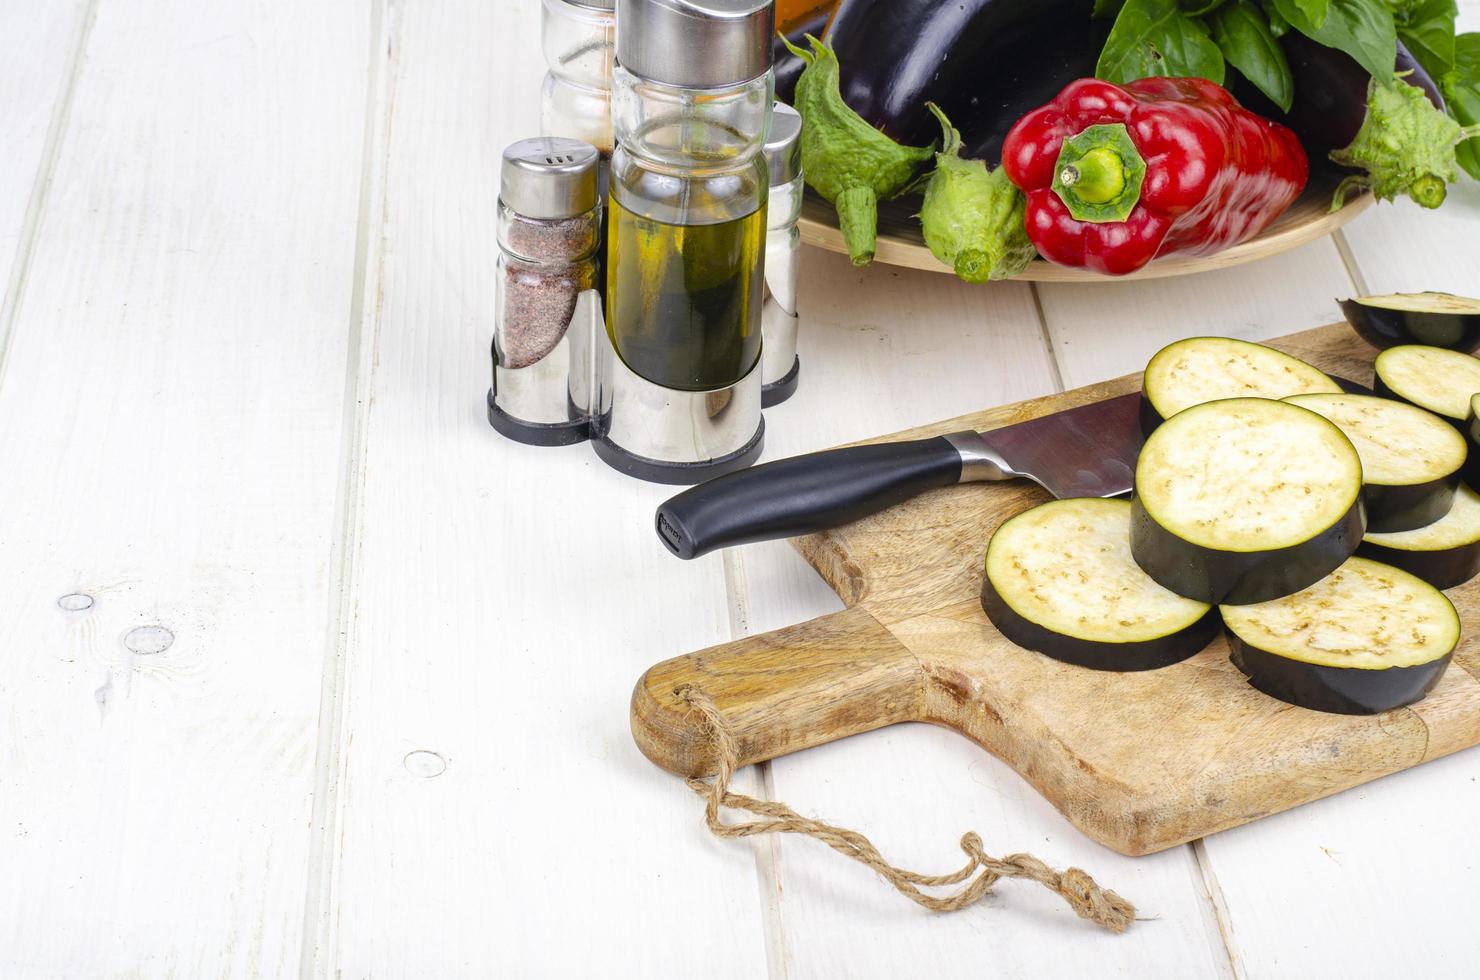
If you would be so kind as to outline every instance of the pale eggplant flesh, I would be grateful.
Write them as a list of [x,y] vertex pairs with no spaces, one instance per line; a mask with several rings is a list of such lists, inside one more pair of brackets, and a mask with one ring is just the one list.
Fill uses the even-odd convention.
[[1143,434],[1148,435],[1166,419],[1180,411],[1204,402],[1237,397],[1283,398],[1307,393],[1339,393],[1348,386],[1307,363],[1266,345],[1224,337],[1192,337],[1169,344],[1152,357],[1144,371],[1140,415]]
[[1162,667],[1188,658],[1206,647],[1219,631],[1218,615],[1212,605],[1185,599],[1156,584],[1133,562],[1129,547],[1130,504],[1120,499],[1080,498],[1047,502],[1007,520],[994,534],[988,548],[981,603],[990,621],[1011,642],[1065,663],[1105,671],[1139,671]]
[[1132,553],[1137,563],[1158,583],[1180,595],[1203,602],[1233,604],[1260,603],[1302,590],[1332,572],[1358,548],[1365,530],[1361,463],[1355,447],[1336,425],[1316,413],[1286,402],[1257,397],[1212,401],[1182,411],[1161,425],[1147,440],[1137,464],[1131,528]]
[[1450,511],[1433,523],[1410,531],[1367,534],[1358,550],[1359,555],[1405,570],[1441,590],[1450,589],[1466,583],[1480,573],[1480,494],[1466,484],[1457,491]]
[[1340,301],[1339,305],[1347,321],[1360,336],[1373,346],[1382,349],[1403,345],[1424,345],[1471,353],[1480,347],[1480,300],[1439,292],[1362,296]]
[[1440,591],[1407,571],[1355,556],[1326,578],[1297,594],[1257,605],[1222,608],[1233,663],[1264,693],[1303,708],[1343,714],[1376,714],[1420,701],[1440,680],[1458,642],[1462,626],[1454,606]]
[[1285,400],[1318,413],[1338,426],[1356,447],[1362,464],[1368,533],[1409,531],[1436,522],[1449,513],[1468,452],[1464,438],[1448,422],[1417,406],[1382,397],[1346,394],[1294,395]]
[[1425,345],[1400,345],[1382,351],[1374,361],[1374,389],[1378,395],[1410,403],[1438,415],[1463,432],[1471,410],[1472,396],[1480,392],[1480,359],[1458,351]]

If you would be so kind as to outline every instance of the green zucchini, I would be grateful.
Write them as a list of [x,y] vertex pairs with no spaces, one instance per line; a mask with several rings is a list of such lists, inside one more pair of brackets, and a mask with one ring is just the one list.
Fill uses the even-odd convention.
[[1315,412],[1336,424],[1355,446],[1362,462],[1368,533],[1412,530],[1437,521],[1449,512],[1469,450],[1463,437],[1450,425],[1432,413],[1409,404],[1381,397],[1346,394],[1295,395],[1285,400]]
[[1132,560],[1129,544],[1130,504],[1123,500],[1084,498],[1051,501],[1017,515],[999,526],[988,545],[981,603],[990,621],[1012,642],[1064,662],[1100,670],[1129,671],[1152,669],[1186,659],[1205,647],[1218,632],[1218,619],[1212,605],[1183,598],[1154,583]]
[[1222,607],[1221,612],[1230,637],[1231,659],[1257,689],[1276,698],[1308,709],[1348,714],[1374,714],[1419,701],[1439,682],[1460,637],[1460,621],[1454,606],[1441,592],[1407,571],[1355,556],[1326,578],[1299,593],[1260,604]]
[[1376,394],[1417,405],[1444,418],[1457,428],[1462,427],[1468,417],[1472,395],[1480,392],[1480,360],[1467,354],[1436,347],[1416,345],[1403,345],[1384,350],[1374,361]]
[[1209,401],[1239,397],[1283,398],[1292,395],[1317,392],[1338,393],[1343,389],[1319,369],[1285,353],[1260,344],[1224,337],[1194,337],[1169,344],[1152,357],[1144,372],[1141,405],[1141,425],[1148,436],[1164,420],[1189,407]]
[[1361,463],[1356,449],[1336,425],[1316,413],[1288,402],[1257,398],[1238,398],[1205,403],[1185,410],[1167,420],[1148,437],[1137,462],[1131,531],[1132,553],[1137,563],[1158,583],[1184,597],[1211,603],[1258,603],[1300,591],[1331,573],[1357,549],[1365,529]]
[[1357,554],[1409,571],[1438,589],[1449,589],[1465,583],[1480,573],[1480,494],[1466,484],[1457,491],[1450,511],[1438,521],[1417,529],[1393,533],[1368,533]]
[[1439,292],[1417,293],[1359,297],[1343,301],[1339,304],[1348,322],[1363,339],[1380,349],[1409,344],[1428,345],[1472,353],[1480,343],[1480,300]]

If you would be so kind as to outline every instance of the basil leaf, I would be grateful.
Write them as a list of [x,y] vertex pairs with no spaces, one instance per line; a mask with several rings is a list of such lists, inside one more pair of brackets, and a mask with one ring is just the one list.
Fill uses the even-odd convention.
[[1296,30],[1326,46],[1340,50],[1349,55],[1379,81],[1390,84],[1396,59],[1396,31],[1392,13],[1381,0],[1331,0],[1324,22],[1317,22],[1308,17],[1299,0],[1271,0],[1275,8]]
[[1222,85],[1225,73],[1223,56],[1203,25],[1181,11],[1176,0],[1126,0],[1113,26],[1099,59],[1095,76],[1117,84],[1124,84],[1143,77],[1160,76],[1185,77],[1197,75]]
[[1117,15],[1124,4],[1125,0],[1094,0],[1092,15],[1093,18],[1108,18]]
[[[1287,22],[1294,23],[1298,17],[1311,26],[1317,28],[1324,24],[1329,12],[1331,0],[1287,0],[1287,5],[1294,8],[1297,12],[1296,16],[1282,13]],[[1276,9],[1282,4],[1276,3]]]
[[1288,112],[1293,102],[1294,84],[1290,66],[1280,45],[1271,32],[1261,9],[1249,0],[1239,0],[1215,10],[1211,17],[1212,35],[1227,62],[1231,64],[1283,111]]
[[[1480,126],[1480,33],[1466,33],[1456,37],[1454,68],[1443,77],[1440,83],[1449,112],[1463,127]],[[1474,137],[1461,143],[1457,148],[1458,163],[1472,177],[1480,181],[1480,137]]]
[[1290,29],[1290,24],[1272,7],[1266,7],[1265,12],[1268,17],[1269,27],[1271,35],[1277,39],[1283,37]]
[[1393,12],[1398,35],[1426,71],[1436,78],[1454,66],[1455,24],[1457,13],[1456,0],[1387,0],[1387,4]]

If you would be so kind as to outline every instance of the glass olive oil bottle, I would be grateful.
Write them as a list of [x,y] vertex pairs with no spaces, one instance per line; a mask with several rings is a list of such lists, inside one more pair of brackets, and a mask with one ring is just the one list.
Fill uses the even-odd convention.
[[655,385],[691,392],[709,392],[737,385],[759,365],[761,347],[768,173],[761,152],[772,105],[770,39],[774,31],[774,0],[617,0],[617,64],[613,73],[613,127],[617,142],[611,165],[607,263],[606,325],[614,350],[632,372]]
[[760,357],[764,274],[765,212],[762,207],[740,217],[709,224],[676,224],[632,212],[614,194],[609,219],[609,281],[606,322],[613,346],[631,371],[656,384],[689,391],[705,391],[726,387],[746,376]]

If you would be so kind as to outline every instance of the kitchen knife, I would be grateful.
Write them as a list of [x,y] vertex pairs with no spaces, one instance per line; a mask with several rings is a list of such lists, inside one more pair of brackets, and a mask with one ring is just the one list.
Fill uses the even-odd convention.
[[1136,459],[1143,441],[1139,419],[1140,393],[1136,392],[985,432],[966,431],[915,441],[874,444],[817,452],[772,462],[702,483],[664,502],[656,512],[656,528],[663,543],[680,558],[691,559],[719,548],[822,531],[847,524],[933,489],[968,482],[1029,478],[1059,498],[1116,496],[1132,489]]

